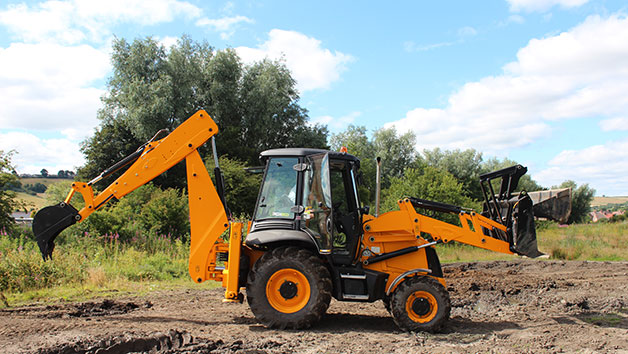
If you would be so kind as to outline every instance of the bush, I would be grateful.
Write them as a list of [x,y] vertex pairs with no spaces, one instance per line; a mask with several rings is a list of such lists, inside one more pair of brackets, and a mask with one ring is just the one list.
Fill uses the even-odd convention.
[[140,237],[159,236],[165,235],[172,239],[179,238],[186,240],[189,236],[189,219],[188,204],[186,196],[174,189],[161,190],[151,184],[140,187],[117,202],[111,204],[93,213],[75,229],[73,233],[80,234],[88,233],[98,235],[113,235],[121,241],[126,242]]
[[[481,204],[472,200],[463,190],[463,185],[457,181],[453,175],[446,171],[429,166],[426,166],[423,173],[420,170],[411,168],[406,170],[403,177],[397,177],[391,178],[391,186],[387,190],[383,191],[383,195],[381,209],[382,213],[388,211],[397,209],[397,200],[404,197],[415,197],[470,208],[477,210],[481,208]],[[459,224],[459,219],[457,215],[441,213],[434,216],[438,219],[455,224]]]

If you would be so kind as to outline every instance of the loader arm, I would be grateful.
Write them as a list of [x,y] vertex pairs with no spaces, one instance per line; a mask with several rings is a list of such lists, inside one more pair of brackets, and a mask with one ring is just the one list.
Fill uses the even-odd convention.
[[[37,213],[33,222],[33,230],[44,260],[51,257],[54,246],[54,240],[61,231],[75,223],[84,220],[112,199],[119,199],[163,173],[182,160],[186,161],[191,230],[191,244],[189,264],[190,275],[195,281],[200,282],[209,278],[208,270],[209,252],[219,237],[229,226],[226,210],[197,149],[218,132],[218,126],[205,111],[199,110],[163,139],[151,141],[141,147],[137,151],[105,171],[98,177],[90,182],[74,182],[70,191],[65,200],[57,205],[44,208]],[[96,194],[91,185],[104,176],[128,164],[132,164],[123,174],[101,192]],[[81,193],[86,205],[80,210],[76,210],[70,203],[75,192]]]

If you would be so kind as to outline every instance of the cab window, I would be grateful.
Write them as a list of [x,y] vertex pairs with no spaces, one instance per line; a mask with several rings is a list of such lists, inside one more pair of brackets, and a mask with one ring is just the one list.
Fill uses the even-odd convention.
[[268,163],[267,172],[263,182],[256,212],[256,220],[276,218],[294,219],[295,215],[291,209],[296,203],[297,171],[292,167],[299,162],[297,158],[271,158]]

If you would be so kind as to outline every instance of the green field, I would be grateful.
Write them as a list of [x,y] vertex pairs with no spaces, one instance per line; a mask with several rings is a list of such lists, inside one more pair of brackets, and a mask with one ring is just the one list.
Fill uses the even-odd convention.
[[26,203],[28,209],[37,209],[37,210],[45,206],[46,206],[46,201],[42,194],[32,195],[22,192],[16,192],[16,197],[21,201],[25,203]]
[[[17,192],[16,195],[18,200],[26,203],[28,209],[30,210],[34,208],[36,210],[41,208],[47,206],[47,203],[42,192],[36,195],[32,195],[24,192]],[[71,179],[49,178],[37,178],[32,177],[28,178],[20,178],[21,185],[41,183],[47,186],[61,182],[70,180]]]
[[41,183],[47,186],[63,181],[71,180],[72,179],[58,178],[42,178],[30,177],[28,178],[20,178],[20,181],[23,185],[28,184],[32,184]]

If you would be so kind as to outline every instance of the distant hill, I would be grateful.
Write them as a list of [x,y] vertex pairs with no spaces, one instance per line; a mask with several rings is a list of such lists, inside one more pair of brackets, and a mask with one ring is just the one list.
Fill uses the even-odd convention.
[[602,206],[610,204],[622,204],[628,202],[628,196],[617,196],[609,197],[603,196],[605,197],[594,197],[593,202],[592,200],[591,206],[594,207]]
[[[34,195],[28,193],[22,192],[15,192],[18,199],[28,204],[30,208],[39,209],[48,205],[44,197],[44,193],[38,193]],[[55,184],[63,181],[72,180],[71,178],[43,177],[21,177],[19,179],[23,186],[27,184],[33,184],[39,183],[43,184],[47,187],[53,184]]]

